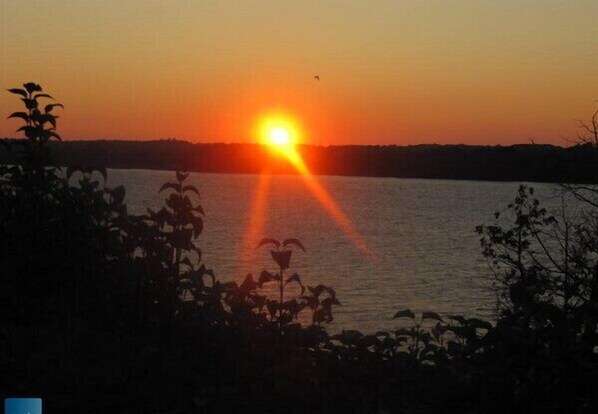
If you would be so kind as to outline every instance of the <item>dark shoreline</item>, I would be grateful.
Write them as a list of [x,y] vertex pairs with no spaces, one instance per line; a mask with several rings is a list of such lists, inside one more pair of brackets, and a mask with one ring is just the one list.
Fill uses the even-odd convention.
[[[567,148],[550,145],[525,144],[508,146],[431,145],[406,146],[300,146],[299,151],[313,173],[319,175],[462,180],[484,181],[570,183],[598,183],[597,162],[598,154],[590,145],[576,146]],[[101,167],[120,169],[177,170],[211,173],[258,174],[266,171],[275,174],[297,174],[294,168],[283,158],[258,144],[195,144],[180,140],[128,141],[95,140],[91,141],[70,141],[49,143],[56,165],[71,165]],[[14,162],[16,151],[0,147],[0,162]]]

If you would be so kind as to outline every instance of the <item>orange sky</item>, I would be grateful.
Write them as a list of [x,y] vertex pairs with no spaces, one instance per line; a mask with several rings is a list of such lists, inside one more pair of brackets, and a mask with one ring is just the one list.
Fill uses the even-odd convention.
[[[312,144],[396,144],[439,143],[504,144],[534,141],[563,144],[562,135],[574,135],[575,119],[589,117],[598,98],[598,1],[531,0],[345,1],[266,1],[0,0],[0,86],[7,89],[31,80],[40,83],[67,106],[58,128],[65,139],[153,139],[174,137],[199,142],[255,142],[252,131],[259,116],[271,110],[292,113],[305,128],[304,138]],[[7,115],[18,108],[18,98],[7,93],[0,93],[0,113]],[[12,135],[18,121],[0,119],[0,136]]]

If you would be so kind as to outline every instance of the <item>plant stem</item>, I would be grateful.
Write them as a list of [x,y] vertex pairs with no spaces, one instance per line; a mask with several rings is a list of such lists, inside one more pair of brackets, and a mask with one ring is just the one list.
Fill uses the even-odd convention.
[[279,319],[279,324],[281,329],[282,327],[283,302],[284,294],[284,276],[283,274],[284,270],[282,266],[280,266],[280,298]]

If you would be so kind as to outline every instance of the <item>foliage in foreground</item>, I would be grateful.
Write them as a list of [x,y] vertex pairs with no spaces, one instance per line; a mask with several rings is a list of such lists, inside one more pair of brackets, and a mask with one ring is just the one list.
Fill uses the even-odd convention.
[[500,313],[495,324],[463,316],[401,310],[394,315],[401,328],[367,335],[351,330],[330,336],[325,328],[340,302],[331,286],[304,286],[300,276],[292,271],[292,253],[306,250],[300,241],[264,239],[259,247],[270,246],[275,270],[263,270],[256,279],[249,273],[241,283],[220,281],[202,262],[197,239],[202,234],[204,216],[197,189],[187,183],[188,175],[177,171],[175,180],[160,187],[166,199],[162,209],[135,216],[127,212],[124,187],[107,188],[105,170],[76,167],[61,169],[52,165],[45,143],[56,138],[56,103],[39,110],[38,99],[52,99],[33,83],[9,91],[22,96],[27,110],[10,116],[23,119],[25,139],[4,149],[18,152],[18,164],[0,166],[0,303],[0,388],[5,396],[42,395],[50,412],[269,412],[512,412],[517,410],[555,412],[591,412],[597,408],[598,214],[591,208],[575,223],[565,216],[554,218],[533,198],[533,190],[521,187],[514,202],[493,226],[479,227],[484,255],[488,258],[496,276]]

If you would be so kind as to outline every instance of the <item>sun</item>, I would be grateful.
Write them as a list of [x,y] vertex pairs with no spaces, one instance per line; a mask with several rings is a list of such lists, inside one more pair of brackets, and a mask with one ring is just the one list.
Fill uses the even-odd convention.
[[270,144],[277,145],[287,145],[291,142],[290,138],[290,134],[288,130],[282,127],[277,127],[272,129],[268,132],[268,136]]
[[258,136],[261,143],[284,153],[288,153],[294,150],[295,146],[300,142],[301,138],[300,129],[296,120],[289,115],[277,113],[272,113],[262,117],[258,123]]

